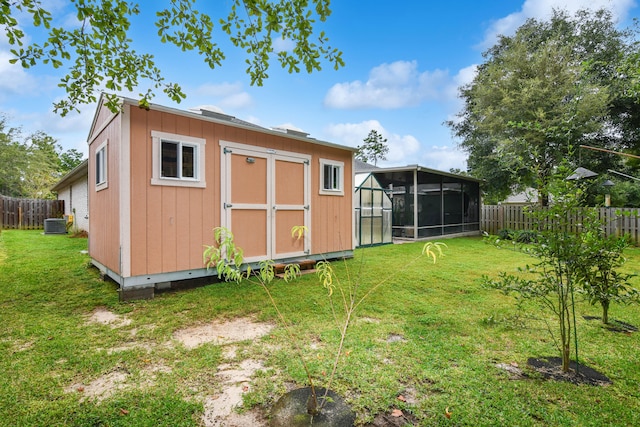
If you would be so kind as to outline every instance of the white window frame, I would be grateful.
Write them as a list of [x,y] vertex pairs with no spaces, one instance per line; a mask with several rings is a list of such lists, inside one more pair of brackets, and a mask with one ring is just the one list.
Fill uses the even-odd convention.
[[[320,178],[319,193],[323,195],[344,195],[344,162],[339,161],[320,158],[319,160],[320,166]],[[334,188],[328,189],[324,187],[325,179],[325,167],[330,165],[333,172],[337,167],[339,175],[336,182],[334,182]]]
[[[205,175],[205,151],[206,139],[157,131],[151,131],[152,143],[152,153],[153,159],[151,184],[155,185],[206,188]],[[178,177],[166,177],[162,176],[162,142],[169,142],[178,144],[178,154],[177,165]],[[181,177],[182,166],[181,157],[183,146],[187,146],[194,147],[194,177]]]
[[96,148],[95,157],[95,187],[96,191],[99,191],[108,188],[108,139],[103,142]]

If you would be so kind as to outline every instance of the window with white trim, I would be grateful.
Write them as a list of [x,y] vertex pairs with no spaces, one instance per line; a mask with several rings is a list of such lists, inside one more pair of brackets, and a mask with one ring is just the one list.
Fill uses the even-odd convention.
[[320,159],[320,194],[335,195],[344,195],[344,163],[337,161],[324,159]]
[[204,174],[204,147],[206,143],[205,139],[188,136],[172,134],[152,130],[153,156],[153,168],[152,185],[184,186],[193,187],[205,187]]
[[107,188],[107,170],[108,165],[107,156],[107,141],[105,141],[97,147],[95,157],[95,181],[96,191],[103,190],[101,189]]

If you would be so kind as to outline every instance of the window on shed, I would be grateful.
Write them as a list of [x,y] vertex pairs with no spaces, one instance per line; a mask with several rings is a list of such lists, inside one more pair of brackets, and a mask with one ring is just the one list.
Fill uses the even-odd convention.
[[204,176],[204,149],[206,141],[200,138],[170,134],[164,132],[152,131],[154,161],[152,183],[154,185],[186,186],[195,187],[205,187]]
[[342,162],[320,159],[321,173],[321,186],[320,193],[325,194],[342,195],[344,188],[344,163]]
[[193,145],[180,142],[162,140],[162,145],[161,176],[164,178],[176,178],[181,179],[183,178],[196,179],[196,169],[195,164],[197,147]]
[[107,141],[105,141],[96,149],[95,162],[95,180],[96,190],[100,190],[107,187]]

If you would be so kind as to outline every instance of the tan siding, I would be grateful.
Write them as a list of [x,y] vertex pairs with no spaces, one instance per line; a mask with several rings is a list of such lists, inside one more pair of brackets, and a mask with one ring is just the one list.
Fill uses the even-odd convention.
[[147,140],[146,129],[146,115],[142,114],[140,109],[131,107],[131,123],[137,123],[137,126],[131,126],[131,172],[131,255],[132,259],[131,272],[133,276],[147,274],[147,257],[151,255],[148,251],[147,233],[148,211],[148,201],[147,192],[148,178],[151,174],[151,168],[150,159],[147,155],[147,147],[151,142]]
[[[94,139],[89,148],[89,165],[88,169],[89,193],[90,200],[89,205],[89,251],[91,257],[113,271],[120,273],[120,253],[119,230],[120,226],[119,217],[120,213],[119,198],[119,162],[120,154],[118,141],[120,136],[121,117],[119,116],[104,129]],[[108,140],[107,151],[107,177],[108,187],[100,191],[96,191],[95,180],[95,160],[96,148],[106,140]],[[109,115],[103,111],[99,111],[98,117]]]
[[[311,174],[312,180],[312,253],[321,253],[353,249],[352,226],[353,211],[352,204],[353,186],[351,153],[328,147],[318,147],[315,151],[311,164],[312,168]],[[344,195],[319,195],[320,181],[320,158],[344,162]]]
[[202,259],[201,252],[204,244],[213,244],[213,229],[221,224],[220,214],[221,210],[220,203],[220,148],[218,144],[218,140],[214,138],[215,130],[221,126],[208,122],[202,125],[202,137],[207,139],[206,150],[206,178],[207,186],[206,190],[202,192],[202,205],[201,207],[203,214],[200,220],[202,224],[202,234],[192,241],[192,252],[198,253],[198,256],[191,255],[192,266],[202,266]]
[[[311,165],[312,229],[312,254],[352,249],[351,228],[351,153],[344,150],[323,147],[277,135],[266,135],[258,132],[152,110],[148,111],[131,107],[131,274],[136,276],[202,268],[202,246],[213,243],[213,228],[220,225],[220,140],[269,148],[276,150],[313,154]],[[206,188],[186,188],[151,185],[152,165],[152,149],[151,130],[193,136],[206,139],[205,154],[206,168],[205,172]],[[343,161],[345,165],[345,196],[319,196],[319,157]],[[264,233],[263,225],[246,224],[241,233],[244,238]],[[260,239],[255,239],[258,246],[266,244]],[[118,234],[114,232],[112,236],[117,239]]]
[[185,190],[174,187],[162,187],[162,214],[161,221],[162,241],[161,245],[162,253],[162,268],[161,272],[177,271],[177,219],[177,192]]
[[[144,225],[147,231],[147,255],[146,264],[142,267],[145,274],[151,274],[163,272],[163,233],[162,202],[163,188],[158,186],[150,186],[152,158],[151,153],[151,130],[162,130],[161,114],[157,112],[147,112],[140,110],[141,113],[147,116],[146,127],[144,130],[145,138],[145,154],[149,170],[145,177],[145,190],[139,197],[146,197],[147,201],[146,221]],[[132,165],[132,169],[135,169],[135,165]],[[135,257],[139,254],[131,254]],[[130,125],[133,129],[134,124]]]

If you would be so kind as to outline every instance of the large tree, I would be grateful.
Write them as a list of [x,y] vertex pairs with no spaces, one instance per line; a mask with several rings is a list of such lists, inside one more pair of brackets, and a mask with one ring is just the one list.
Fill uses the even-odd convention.
[[57,140],[43,132],[39,131],[23,138],[20,129],[8,127],[7,119],[0,114],[0,194],[13,197],[38,198],[52,198],[51,187],[64,175],[82,162],[82,154],[74,149],[63,151]]
[[[146,107],[157,90],[162,90],[173,100],[180,102],[185,96],[180,86],[165,80],[151,53],[135,51],[131,34],[132,18],[141,13],[141,6],[127,0],[72,0],[78,24],[75,28],[54,25],[61,20],[52,14],[53,6],[39,0],[11,0],[0,2],[0,26],[12,48],[13,62],[20,62],[25,69],[41,64],[49,64],[56,68],[66,68],[66,73],[59,85],[66,90],[67,97],[53,104],[55,109],[62,116],[76,109],[79,104],[95,102],[101,89],[140,91],[140,105]],[[213,69],[221,65],[226,56],[219,42],[223,39],[230,40],[236,47],[246,52],[247,71],[253,84],[262,85],[271,62],[277,61],[290,72],[298,72],[302,66],[308,72],[320,70],[323,60],[331,63],[336,69],[344,65],[341,52],[329,45],[325,33],[315,28],[330,15],[330,0],[232,0],[224,3],[228,9],[224,16],[215,19],[205,10],[220,7],[193,0],[170,0],[166,2],[145,2],[142,7],[155,11],[157,35],[162,42],[172,44],[183,51],[194,51],[201,55],[205,63]],[[29,24],[46,29],[46,36],[43,42],[29,42],[29,35],[23,30]],[[279,39],[292,42],[294,48],[275,53],[274,42]],[[108,105],[113,111],[119,107],[115,96],[109,96]],[[146,92],[142,89],[144,81],[147,86]]]
[[21,196],[22,179],[24,170],[26,166],[26,148],[18,141],[19,133],[19,129],[9,127],[7,121],[6,117],[0,115],[0,194],[13,197],[17,197]]
[[581,11],[572,17],[556,9],[549,21],[529,20],[510,37],[501,36],[497,44],[484,53],[485,62],[479,66],[475,79],[460,90],[464,106],[457,119],[447,123],[461,140],[460,146],[469,153],[468,167],[473,175],[486,179],[489,198],[499,200],[515,189],[531,186],[541,189],[543,203],[547,200],[543,190],[554,169],[565,158],[577,165],[579,157],[589,163],[589,168],[605,169],[620,161],[600,154],[578,152],[580,144],[594,144],[600,146],[610,146],[619,140],[619,117],[612,109],[613,101],[620,93],[611,85],[619,76],[619,66],[627,53],[627,32],[617,30],[609,11]]

